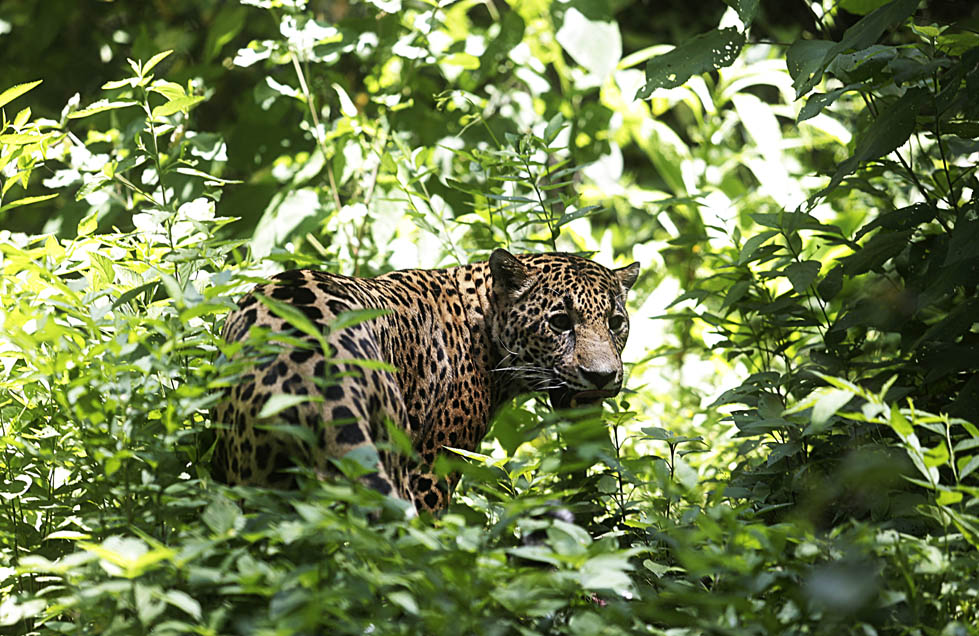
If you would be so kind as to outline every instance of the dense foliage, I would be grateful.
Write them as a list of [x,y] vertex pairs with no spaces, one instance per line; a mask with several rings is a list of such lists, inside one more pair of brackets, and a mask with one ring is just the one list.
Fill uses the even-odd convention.
[[[622,633],[976,633],[979,618],[979,181],[979,17],[971,3],[868,0],[784,3],[737,0],[691,9],[687,3],[503,2],[220,0],[106,4],[98,13],[64,0],[0,4],[0,300],[0,632],[5,634]],[[297,492],[225,487],[210,478],[211,407],[241,369],[216,334],[243,289],[284,267],[313,266],[360,275],[473,261],[500,245],[519,251],[557,249],[587,253],[608,266],[639,260],[645,268],[633,294],[628,390],[600,411],[553,413],[532,397],[504,408],[480,451],[447,463],[465,475],[449,512],[438,519],[367,521],[384,497],[351,481],[308,478]]]

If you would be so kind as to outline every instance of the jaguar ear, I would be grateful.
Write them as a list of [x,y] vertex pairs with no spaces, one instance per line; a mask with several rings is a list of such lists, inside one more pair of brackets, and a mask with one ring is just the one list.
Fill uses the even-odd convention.
[[530,277],[530,273],[523,263],[513,255],[501,247],[492,252],[489,260],[489,264],[493,280],[494,288],[506,294],[515,294],[522,288]]
[[619,280],[625,290],[628,291],[635,283],[638,277],[640,266],[638,262],[635,262],[627,266],[619,269],[613,270],[613,272]]

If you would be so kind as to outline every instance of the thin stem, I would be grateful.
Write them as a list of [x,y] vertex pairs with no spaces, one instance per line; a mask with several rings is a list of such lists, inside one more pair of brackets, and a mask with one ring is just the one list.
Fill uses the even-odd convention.
[[311,116],[313,127],[313,136],[323,155],[331,191],[337,212],[343,207],[340,200],[332,167],[329,158],[325,141],[320,133],[321,127],[313,96],[307,84],[303,70],[300,65],[296,51],[290,51],[290,57],[307,104],[307,108]]

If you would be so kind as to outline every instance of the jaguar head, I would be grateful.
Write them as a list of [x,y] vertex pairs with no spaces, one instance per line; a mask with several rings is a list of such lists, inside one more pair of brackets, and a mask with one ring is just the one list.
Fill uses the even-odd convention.
[[517,391],[547,391],[554,408],[565,408],[596,403],[619,392],[623,378],[621,353],[629,333],[629,319],[625,308],[626,294],[638,278],[638,262],[614,271],[575,255],[557,253],[515,256],[499,248],[491,256],[489,263],[492,276],[494,297],[500,315],[494,333],[500,359],[497,369],[508,373],[507,377],[517,385]]

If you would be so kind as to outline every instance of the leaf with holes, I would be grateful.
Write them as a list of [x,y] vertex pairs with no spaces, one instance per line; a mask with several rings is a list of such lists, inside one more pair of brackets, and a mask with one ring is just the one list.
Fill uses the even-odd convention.
[[636,94],[637,99],[647,99],[656,88],[674,88],[683,84],[693,75],[710,72],[720,68],[730,66],[738,56],[745,43],[745,35],[732,27],[709,31],[696,36],[668,53],[649,59],[646,68],[646,83]]

